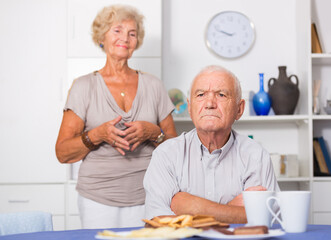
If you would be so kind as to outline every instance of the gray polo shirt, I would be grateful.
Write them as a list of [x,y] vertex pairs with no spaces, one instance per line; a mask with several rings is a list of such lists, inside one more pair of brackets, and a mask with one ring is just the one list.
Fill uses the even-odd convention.
[[209,153],[208,149],[202,145],[195,128],[189,132],[181,134],[179,137],[168,140],[159,146],[153,153],[152,159],[144,178],[144,186],[146,193],[146,199],[145,203],[146,211],[146,218],[150,219],[155,216],[162,215],[170,215],[174,214],[170,208],[172,198],[178,191],[187,192],[193,195],[208,199],[217,203],[226,204],[247,188],[253,186],[261,185],[267,188],[268,190],[279,191],[279,187],[276,179],[268,152],[253,140],[246,136],[241,135],[233,131],[228,141],[222,148]]

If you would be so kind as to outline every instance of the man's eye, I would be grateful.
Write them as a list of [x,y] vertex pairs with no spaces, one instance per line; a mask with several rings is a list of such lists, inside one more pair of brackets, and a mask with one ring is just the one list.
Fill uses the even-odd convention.
[[136,37],[136,34],[135,33],[131,33],[130,36],[135,37]]
[[204,93],[199,93],[201,94],[197,94],[197,97],[203,97],[204,95]]
[[219,93],[219,96],[222,97],[226,97],[223,93]]

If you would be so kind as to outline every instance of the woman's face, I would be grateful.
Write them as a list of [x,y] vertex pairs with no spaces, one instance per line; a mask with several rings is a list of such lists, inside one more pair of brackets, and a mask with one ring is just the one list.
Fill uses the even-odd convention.
[[116,22],[113,24],[108,32],[106,32],[105,37],[103,43],[105,53],[113,58],[120,60],[123,59],[129,59],[132,55],[136,47],[137,43],[137,23],[133,20],[125,20],[121,22]]

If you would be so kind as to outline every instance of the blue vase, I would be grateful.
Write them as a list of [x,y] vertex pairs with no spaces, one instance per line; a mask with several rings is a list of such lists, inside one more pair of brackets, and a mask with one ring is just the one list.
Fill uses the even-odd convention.
[[271,99],[268,94],[268,93],[264,91],[264,75],[263,73],[259,73],[260,86],[260,90],[253,96],[253,106],[256,113],[256,115],[268,115],[271,107]]

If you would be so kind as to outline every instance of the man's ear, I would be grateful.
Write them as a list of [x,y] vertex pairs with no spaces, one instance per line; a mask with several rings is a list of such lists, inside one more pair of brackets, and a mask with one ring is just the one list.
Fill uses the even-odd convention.
[[245,100],[243,99],[241,99],[238,105],[238,110],[236,118],[236,120],[239,120],[243,114],[245,107]]

